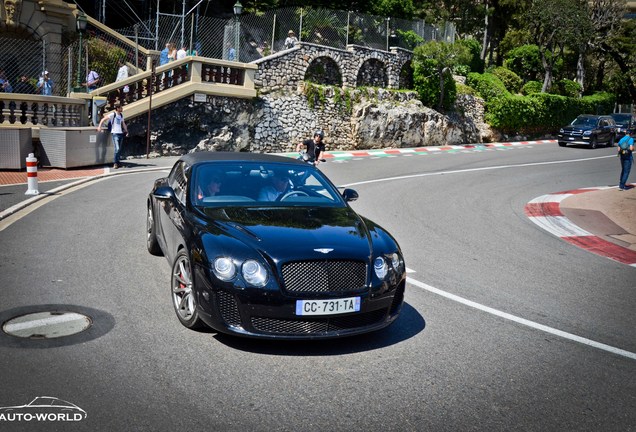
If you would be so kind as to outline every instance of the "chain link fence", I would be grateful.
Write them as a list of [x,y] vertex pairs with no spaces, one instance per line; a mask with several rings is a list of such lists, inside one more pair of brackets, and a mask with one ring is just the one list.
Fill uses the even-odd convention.
[[205,57],[249,62],[284,49],[284,43],[291,29],[299,40],[345,50],[347,45],[352,44],[383,50],[393,47],[413,49],[412,40],[418,37],[425,41],[436,40],[454,42],[455,32],[454,26],[450,23],[440,27],[428,24],[421,20],[405,20],[344,11],[314,8],[296,8],[290,7],[268,11],[261,14],[246,14],[227,20],[196,15],[195,13],[185,16],[160,13],[158,17],[117,31],[148,49],[162,49],[169,41],[178,47],[183,46]]
[[51,95],[66,95],[67,87],[67,71],[65,65],[69,55],[66,47],[59,44],[52,44],[37,40],[9,37],[3,35],[0,39],[0,91],[8,93],[42,94],[38,86],[44,71],[48,71],[49,80],[52,84]]
[[294,8],[290,7],[269,11],[262,14],[245,14],[228,20],[195,15],[159,14],[158,19],[149,20],[118,31],[118,35],[91,19],[81,41],[78,34],[63,44],[48,44],[42,41],[4,35],[0,39],[0,91],[9,92],[33,92],[39,95],[38,84],[43,71],[48,71],[52,83],[52,95],[65,95],[71,91],[83,91],[81,85],[90,69],[97,71],[103,79],[100,85],[112,83],[116,79],[119,59],[125,60],[130,75],[147,68],[147,50],[160,50],[170,41],[178,48],[185,47],[190,53],[211,58],[249,62],[284,49],[284,43],[291,29],[300,41],[342,49],[351,44],[382,50],[397,46],[412,50],[408,38],[400,36],[409,33],[425,40],[439,40],[454,41],[454,27],[450,24],[440,27],[425,24],[423,20],[413,21],[318,8]]

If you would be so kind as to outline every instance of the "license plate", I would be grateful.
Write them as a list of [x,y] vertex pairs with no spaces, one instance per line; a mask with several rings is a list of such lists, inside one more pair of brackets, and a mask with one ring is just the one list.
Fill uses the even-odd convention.
[[296,300],[296,315],[306,316],[309,315],[333,315],[360,311],[360,297],[353,297],[349,298],[322,300]]
[[574,140],[576,138],[572,137],[567,138],[570,140]]

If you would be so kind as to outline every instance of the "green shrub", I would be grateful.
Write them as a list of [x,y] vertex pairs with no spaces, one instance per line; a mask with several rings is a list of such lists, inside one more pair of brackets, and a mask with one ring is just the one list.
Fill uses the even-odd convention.
[[[421,101],[425,106],[437,108],[440,98],[440,81],[438,72],[435,61],[431,59],[427,59],[421,62],[414,62],[413,79],[414,85],[414,89],[418,94]],[[453,78],[450,74],[446,73],[444,76],[444,94],[443,109],[451,109],[455,101],[457,92],[455,82]]]
[[491,99],[486,106],[485,120],[492,126],[506,133],[515,133],[536,134],[555,131],[562,126],[568,124],[579,114],[603,114],[610,113],[613,109],[615,98],[611,93],[599,93],[581,98],[576,98],[544,93],[536,93],[528,96],[509,95]]
[[[484,69],[484,62],[481,58],[481,44],[477,40],[473,39],[466,39],[455,42],[464,46],[468,49],[470,57],[470,61],[466,66],[470,68],[469,72],[483,73]],[[465,76],[467,74],[460,74]]]
[[473,88],[461,83],[456,83],[456,87],[457,95],[466,95],[477,96],[477,93]]
[[538,45],[523,45],[507,52],[504,61],[504,66],[508,69],[514,72],[524,81],[536,80],[544,71],[541,60],[539,49]]
[[503,83],[507,90],[513,93],[518,93],[522,87],[523,83],[521,79],[517,74],[510,70],[504,67],[498,67],[493,69],[491,73],[499,78]]
[[568,79],[562,79],[553,84],[552,88],[550,89],[550,93],[571,97],[579,97],[582,91],[582,88],[579,83]]
[[535,93],[541,93],[542,87],[542,83],[537,81],[529,81],[522,87],[521,92],[524,95],[529,95]]
[[[114,82],[118,71],[118,65],[117,63],[119,59],[125,59],[126,53],[123,49],[97,38],[90,38],[86,41],[86,45],[88,52],[89,64],[89,68],[97,72],[103,80],[101,86]],[[83,75],[81,78],[82,82],[85,81],[87,73],[83,64],[82,69]]]
[[510,94],[501,80],[496,76],[490,73],[479,74],[474,72],[468,74],[466,83],[471,87],[477,91],[479,95],[487,101],[504,96],[510,96]]

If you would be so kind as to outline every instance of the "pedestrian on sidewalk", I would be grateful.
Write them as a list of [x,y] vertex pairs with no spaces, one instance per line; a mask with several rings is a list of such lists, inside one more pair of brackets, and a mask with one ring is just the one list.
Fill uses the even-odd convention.
[[119,104],[115,106],[115,111],[103,117],[97,128],[97,132],[102,132],[102,124],[108,120],[111,126],[112,139],[114,147],[114,163],[113,168],[116,169],[120,167],[120,154],[123,143],[124,135],[128,137],[128,129],[123,117],[123,107]]
[[634,140],[628,131],[622,139],[618,143],[618,155],[620,159],[621,163],[621,172],[619,184],[619,190],[621,191],[629,189],[626,186],[630,172],[633,162]]

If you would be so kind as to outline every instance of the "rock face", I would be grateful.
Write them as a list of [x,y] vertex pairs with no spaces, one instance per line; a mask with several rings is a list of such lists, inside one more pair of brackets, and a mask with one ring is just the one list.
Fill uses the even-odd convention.
[[[198,103],[187,99],[153,110],[151,129],[152,153],[158,155],[179,155],[194,151],[292,152],[298,142],[311,136],[314,130],[323,129],[328,150],[341,150],[432,146],[493,141],[496,136],[483,121],[483,100],[464,95],[458,99],[456,112],[447,116],[422,105],[414,92],[391,91],[383,89],[364,88],[347,91],[337,87],[315,86],[311,92],[303,85],[295,92],[284,90],[273,92],[252,100],[209,96],[206,103]],[[131,137],[127,140],[124,150],[125,156],[146,154],[146,118],[142,116],[128,121]]]

